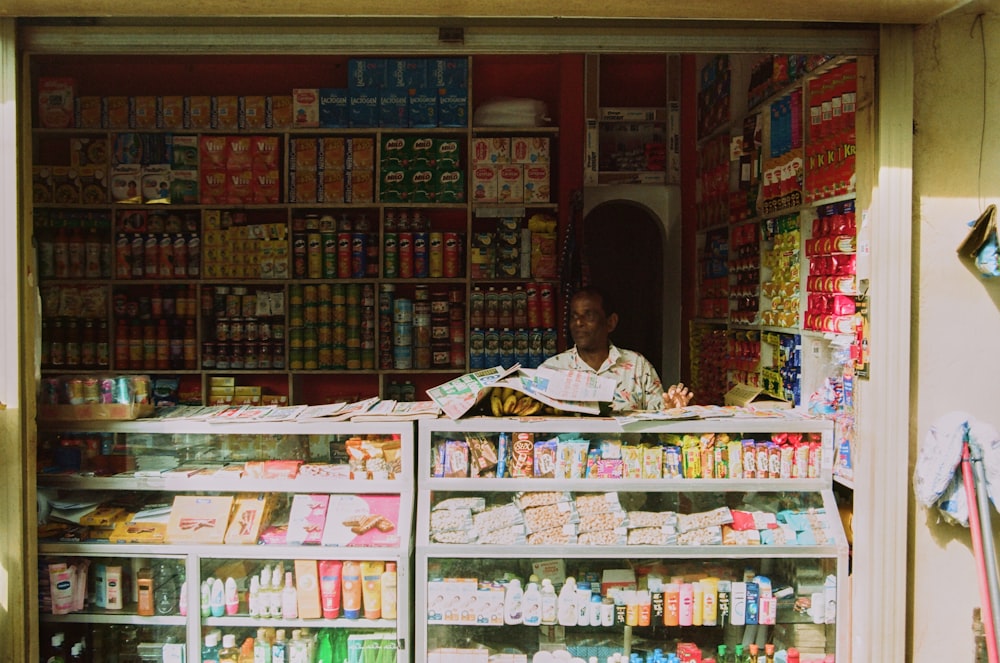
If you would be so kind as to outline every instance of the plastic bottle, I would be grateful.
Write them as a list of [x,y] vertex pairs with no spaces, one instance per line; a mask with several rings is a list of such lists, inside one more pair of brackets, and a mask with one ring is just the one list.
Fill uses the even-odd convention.
[[46,663],[65,663],[65,653],[63,644],[65,639],[65,633],[59,632],[50,637],[50,649],[48,655],[45,659]]
[[382,596],[381,600],[382,616],[383,619],[397,619],[397,562],[387,561],[381,580],[381,588]]
[[202,649],[202,663],[221,663],[219,657],[218,635],[214,632],[204,636],[204,645]]
[[318,644],[316,652],[315,663],[333,663],[334,657],[333,642],[332,642],[329,630],[324,630],[319,633],[318,640]]
[[591,598],[592,594],[588,583],[577,583],[576,593],[577,625],[585,625],[589,624],[590,606]]
[[84,661],[83,654],[83,642],[78,642],[72,646],[70,655],[68,660],[72,663],[81,663]]
[[523,623],[523,612],[524,594],[521,588],[519,579],[515,578],[510,580],[507,586],[504,598],[504,623],[511,625]]
[[800,663],[800,655],[798,650],[794,648],[789,648],[787,651],[787,657],[786,659],[787,663]]
[[308,653],[308,643],[303,638],[299,629],[292,630],[292,638],[288,646],[288,663],[310,663]]
[[225,589],[223,581],[219,578],[215,578],[212,583],[211,587],[209,603],[211,615],[214,617],[222,617],[225,613]]
[[272,663],[288,663],[287,648],[287,643],[285,639],[285,629],[278,629],[275,634],[275,640],[271,647],[271,657]]
[[263,628],[258,628],[256,638],[254,642],[254,663],[271,663],[271,646],[267,639],[267,631]]
[[[281,605],[284,618],[289,619],[295,619],[298,617],[297,606],[297,591],[294,583],[292,571],[285,572],[285,584],[281,596]],[[296,634],[293,630],[293,636]]]
[[213,579],[208,577],[200,586],[200,612],[202,617],[207,617],[211,616],[211,608],[210,603],[211,591]]
[[235,634],[227,634],[223,636],[221,651],[220,649],[218,653],[218,659],[219,663],[239,663],[239,657],[240,651],[236,644]]
[[282,586],[283,582],[283,572],[280,564],[273,568],[271,580],[269,584],[270,588],[270,606],[271,616],[275,618],[282,618],[283,614],[283,591]]
[[258,575],[253,575],[250,580],[248,592],[248,611],[250,617],[261,617],[260,598],[260,583]]
[[756,643],[751,643],[748,647],[748,653],[746,659],[746,663],[758,663],[758,647]]
[[234,578],[228,577],[225,582],[224,588],[225,592],[225,613],[228,615],[236,615],[239,610],[239,596],[237,584]]
[[271,573],[269,565],[265,565],[259,574],[258,585],[258,604],[259,616],[263,618],[271,618],[270,585]]
[[530,626],[539,626],[541,619],[541,596],[537,582],[529,581],[523,595],[522,603],[523,623]]
[[588,622],[590,626],[600,626],[602,621],[602,597],[596,593],[591,593],[588,608]]
[[557,623],[557,597],[554,588],[550,579],[544,578],[540,590],[540,601],[541,613],[540,624],[545,625],[553,625]]
[[578,620],[577,597],[577,589],[574,577],[567,577],[558,597],[557,620],[560,625],[565,626],[575,626]]
[[775,651],[774,644],[768,642],[765,646],[765,663],[775,663]]

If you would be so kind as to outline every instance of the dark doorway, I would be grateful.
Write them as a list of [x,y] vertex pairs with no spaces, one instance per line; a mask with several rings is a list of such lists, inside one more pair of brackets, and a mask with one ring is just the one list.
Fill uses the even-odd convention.
[[615,345],[637,351],[646,356],[662,376],[663,370],[663,284],[664,280],[663,231],[658,220],[643,206],[624,200],[613,200],[596,206],[585,218],[583,233],[584,253],[590,282],[601,287],[614,300],[620,320],[612,339]]

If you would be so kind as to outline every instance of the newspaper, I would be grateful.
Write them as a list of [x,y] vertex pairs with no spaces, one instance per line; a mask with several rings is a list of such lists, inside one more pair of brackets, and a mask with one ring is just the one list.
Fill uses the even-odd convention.
[[[530,396],[542,403],[564,411],[595,415],[600,414],[600,401],[610,402],[613,398],[614,380],[586,375],[571,375],[581,372],[546,369],[524,369],[517,364],[508,369],[499,366],[461,376],[427,391],[428,395],[449,418],[457,419],[466,414],[487,395],[491,387],[508,387],[520,393]],[[610,390],[606,383],[610,381]]]

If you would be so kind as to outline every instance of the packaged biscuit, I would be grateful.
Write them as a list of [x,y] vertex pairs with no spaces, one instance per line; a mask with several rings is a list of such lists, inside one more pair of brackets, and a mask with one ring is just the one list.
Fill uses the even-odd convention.
[[516,432],[511,443],[509,461],[509,472],[511,478],[528,478],[534,476],[534,437],[532,433]]
[[537,441],[534,444],[533,458],[534,462],[533,476],[539,478],[555,478],[558,459],[558,451],[559,441],[555,438],[547,440]]

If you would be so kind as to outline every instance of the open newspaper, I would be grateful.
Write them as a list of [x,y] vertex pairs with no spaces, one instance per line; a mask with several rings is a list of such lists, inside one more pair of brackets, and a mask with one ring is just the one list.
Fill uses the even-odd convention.
[[466,414],[485,398],[492,387],[506,387],[559,410],[594,415],[600,414],[600,403],[613,401],[615,380],[584,372],[541,368],[528,370],[516,364],[508,369],[499,366],[467,374],[428,390],[427,394],[439,406],[446,416],[456,420]]

